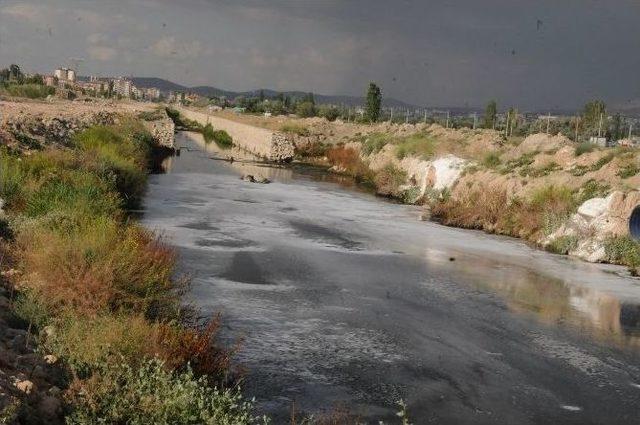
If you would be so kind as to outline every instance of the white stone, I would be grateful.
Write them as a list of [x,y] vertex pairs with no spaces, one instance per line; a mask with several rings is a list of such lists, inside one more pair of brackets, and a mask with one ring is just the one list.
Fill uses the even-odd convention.
[[466,161],[458,157],[450,155],[432,161],[432,165],[435,169],[435,180],[433,188],[437,190],[441,190],[451,188],[459,178]]

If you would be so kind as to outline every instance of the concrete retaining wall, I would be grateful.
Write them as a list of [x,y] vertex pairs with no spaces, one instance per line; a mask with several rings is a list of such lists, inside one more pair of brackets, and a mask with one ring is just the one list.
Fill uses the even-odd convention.
[[185,118],[196,121],[203,125],[209,123],[217,130],[225,130],[232,138],[234,144],[244,150],[271,161],[282,162],[292,160],[294,153],[294,148],[293,141],[285,134],[241,123],[195,111],[182,107],[177,107],[179,111]]

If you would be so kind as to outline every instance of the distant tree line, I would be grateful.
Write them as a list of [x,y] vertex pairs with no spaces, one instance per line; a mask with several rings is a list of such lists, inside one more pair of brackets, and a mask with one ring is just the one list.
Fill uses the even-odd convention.
[[45,86],[43,77],[39,74],[28,75],[24,74],[19,66],[12,63],[9,67],[0,69],[0,94],[18,97],[37,98],[42,98],[55,93],[55,88]]
[[571,139],[582,142],[587,141],[592,137],[600,136],[609,140],[619,140],[628,135],[629,124],[621,114],[617,113],[610,117],[605,104],[602,100],[594,100],[586,103],[576,116],[564,116],[548,118],[541,116],[533,120],[528,120],[514,108],[509,108],[504,115],[503,119],[499,120],[497,102],[492,100],[486,105],[483,123],[483,127],[489,129],[494,128],[504,132],[509,136],[524,136],[547,131],[551,134],[562,134]]

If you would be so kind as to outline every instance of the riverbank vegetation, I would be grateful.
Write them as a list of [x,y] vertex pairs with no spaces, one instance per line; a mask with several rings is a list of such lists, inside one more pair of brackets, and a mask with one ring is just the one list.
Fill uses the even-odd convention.
[[44,85],[43,76],[36,74],[31,76],[27,76],[23,74],[19,66],[15,65],[0,70],[0,95],[29,98],[34,99],[46,98],[47,96],[55,94],[55,88]]
[[231,147],[233,144],[233,140],[231,136],[224,130],[215,130],[211,124],[207,124],[202,128],[202,133],[205,143],[215,142],[218,146],[223,147]]
[[230,359],[232,352],[218,346],[215,338],[219,323],[215,320],[207,324],[198,323],[191,312],[180,305],[180,295],[185,289],[185,280],[174,277],[175,252],[158,235],[141,227],[127,215],[126,208],[138,208],[144,191],[153,140],[137,121],[124,119],[117,126],[95,126],[74,137],[72,149],[42,151],[20,157],[6,150],[0,151],[0,196],[5,202],[6,217],[0,242],[9,259],[2,267],[10,265],[16,271],[3,281],[15,294],[12,305],[16,313],[36,333],[41,354],[51,354],[60,359],[67,372],[64,396],[66,403],[66,422],[76,424],[101,423],[180,423],[250,424],[259,420],[252,415],[252,404],[242,400],[239,391],[234,385]]
[[227,148],[233,146],[233,138],[224,130],[217,130],[209,123],[204,126],[198,122],[184,117],[178,110],[168,107],[166,109],[167,114],[174,123],[177,129],[185,131],[191,131],[201,133],[205,142],[208,143],[214,142],[221,147]]

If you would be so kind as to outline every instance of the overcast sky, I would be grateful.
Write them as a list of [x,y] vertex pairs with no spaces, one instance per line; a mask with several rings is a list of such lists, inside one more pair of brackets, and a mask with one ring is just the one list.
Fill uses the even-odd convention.
[[478,106],[495,97],[501,106],[513,105],[523,109],[573,107],[593,98],[601,98],[613,105],[638,104],[640,99],[640,0],[442,0],[438,1],[380,0],[245,0],[0,0],[0,66],[15,62],[27,70],[50,73],[56,66],[72,64],[70,57],[83,58],[80,74],[152,76],[166,78],[185,85],[209,85],[232,90],[263,88],[312,91],[317,93],[362,95],[369,80],[377,81],[386,95],[422,106]]

